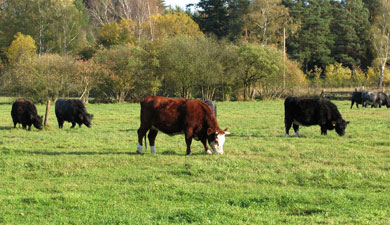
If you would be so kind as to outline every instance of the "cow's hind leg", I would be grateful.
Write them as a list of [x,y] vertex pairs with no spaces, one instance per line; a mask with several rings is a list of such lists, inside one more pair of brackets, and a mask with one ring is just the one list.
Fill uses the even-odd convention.
[[149,144],[151,149],[151,153],[156,153],[155,146],[155,140],[158,133],[158,130],[152,129],[151,128],[148,134]]
[[296,136],[300,137],[298,136],[300,136],[299,131],[299,125],[295,124],[293,124],[293,128],[295,132]]
[[[150,129],[142,126],[138,129],[137,133],[138,135],[138,142],[137,153],[141,154],[142,152],[142,146],[143,148],[142,143],[143,145],[142,140],[146,135],[146,133]],[[146,143],[146,140],[145,141]]]
[[192,155],[190,146],[191,146],[192,141],[192,137],[188,138],[186,136],[185,140],[186,139],[187,150],[186,151],[186,155],[190,156],[191,155]]
[[187,130],[185,132],[185,139],[187,147],[186,155],[187,153],[187,155],[191,155],[192,153],[191,154],[191,149],[190,147],[192,142],[193,130],[192,128],[187,128]]
[[289,135],[289,131],[292,125],[293,121],[291,119],[287,118],[285,120],[285,136],[288,137]]
[[[354,102],[352,99],[350,110],[351,109],[352,109]],[[357,105],[357,104],[356,103],[356,105]]]

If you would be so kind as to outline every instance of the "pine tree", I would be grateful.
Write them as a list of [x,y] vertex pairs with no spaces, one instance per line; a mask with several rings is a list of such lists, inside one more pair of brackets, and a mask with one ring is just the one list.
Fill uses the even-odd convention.
[[205,33],[209,33],[216,35],[220,39],[227,38],[233,41],[237,39],[242,33],[244,25],[243,17],[248,11],[249,4],[249,0],[201,0],[196,6],[199,10],[199,14],[194,16],[194,20],[198,23],[201,30]]

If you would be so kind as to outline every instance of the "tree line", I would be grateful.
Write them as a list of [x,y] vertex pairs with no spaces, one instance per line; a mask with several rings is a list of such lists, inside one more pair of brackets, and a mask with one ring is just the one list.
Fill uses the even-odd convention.
[[295,87],[314,86],[335,86],[375,85],[380,86],[390,84],[390,75],[386,70],[390,45],[390,1],[384,0],[227,0],[202,0],[193,6],[195,10],[168,9],[163,0],[5,0],[0,2],[0,91],[2,95],[23,96],[42,102],[49,98],[54,99],[67,96],[77,96],[87,101],[90,96],[97,101],[112,102],[135,101],[146,95],[157,95],[228,100],[242,100],[278,97],[293,93]]

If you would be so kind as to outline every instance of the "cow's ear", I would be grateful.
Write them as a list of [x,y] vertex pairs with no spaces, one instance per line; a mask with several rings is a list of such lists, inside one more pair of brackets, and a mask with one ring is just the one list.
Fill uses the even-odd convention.
[[228,129],[227,127],[224,131],[226,135],[227,133],[227,135],[232,134],[226,130],[228,130]]
[[349,124],[350,122],[351,121],[346,121],[346,124]]
[[91,120],[94,116],[93,113],[92,115],[91,113]]

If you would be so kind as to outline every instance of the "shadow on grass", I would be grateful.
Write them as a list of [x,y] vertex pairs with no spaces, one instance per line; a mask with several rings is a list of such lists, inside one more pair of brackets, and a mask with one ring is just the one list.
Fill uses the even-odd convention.
[[0,130],[10,130],[14,128],[10,126],[0,126]]
[[[15,153],[28,154],[47,155],[51,156],[64,155],[138,155],[142,156],[148,154],[153,154],[148,152],[142,153],[140,154],[134,151],[135,152],[47,152],[33,151],[17,150],[12,151]],[[160,153],[157,152],[156,154],[161,155],[178,155],[187,156],[184,151],[184,153],[183,154],[179,154],[173,151],[168,150]],[[202,152],[192,152],[192,156],[207,155],[206,153]]]
[[46,152],[32,151],[16,150],[13,152],[18,153],[29,154],[48,155],[139,155],[138,153],[134,152]]
[[118,130],[121,132],[137,132],[138,129],[120,129],[122,130]]
[[226,136],[229,137],[234,137],[249,138],[260,138],[269,137],[265,135],[253,134],[236,134],[232,133]]

